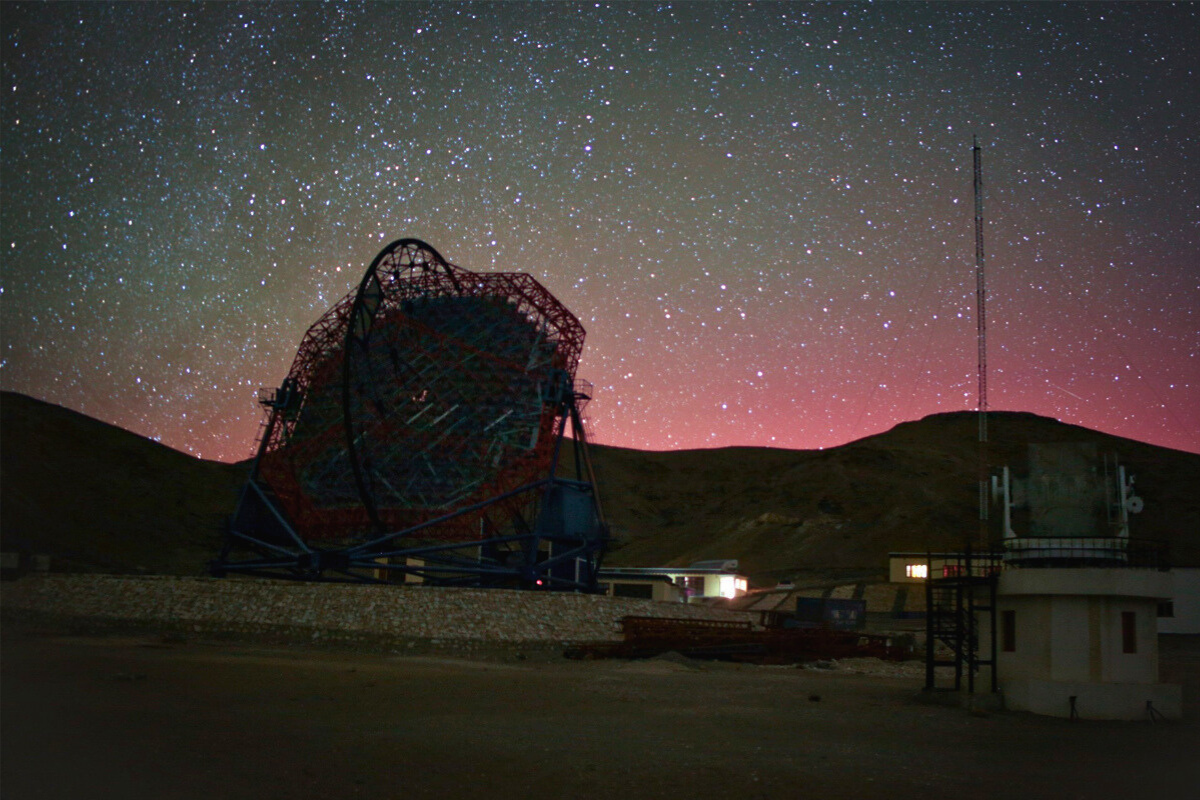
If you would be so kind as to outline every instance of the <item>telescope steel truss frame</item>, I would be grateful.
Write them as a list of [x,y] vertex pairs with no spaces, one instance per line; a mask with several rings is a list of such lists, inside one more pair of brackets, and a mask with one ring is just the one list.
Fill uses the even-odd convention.
[[[259,395],[268,414],[251,474],[211,571],[306,580],[385,582],[407,573],[428,582],[470,585],[519,585],[592,591],[607,537],[580,412],[591,394],[573,381],[585,334],[577,319],[530,275],[515,273],[476,274],[447,262],[432,247],[416,239],[400,239],[381,250],[357,288],[322,316],[305,334],[292,367],[279,390]],[[574,479],[556,476],[569,420],[574,438]]]

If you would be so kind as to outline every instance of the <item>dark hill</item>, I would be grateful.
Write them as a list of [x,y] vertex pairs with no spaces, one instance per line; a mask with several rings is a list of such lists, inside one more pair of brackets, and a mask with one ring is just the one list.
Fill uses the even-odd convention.
[[[761,583],[812,570],[884,570],[888,551],[959,550],[978,530],[977,469],[977,415],[966,412],[934,415],[840,447],[817,451],[740,448],[667,452],[651,452],[595,447],[594,461],[606,511],[617,541],[606,562],[612,565],[683,565],[704,559],[739,558],[743,569]],[[990,414],[990,464],[999,465],[1023,462],[1028,443],[1095,441],[1099,452],[1115,452],[1137,478],[1137,492],[1145,501],[1145,509],[1133,522],[1134,536],[1167,541],[1176,564],[1200,565],[1200,456],[1115,437],[1026,413],[998,412]]]
[[219,546],[224,519],[231,511],[246,473],[246,467],[205,461],[70,410],[8,391],[0,394],[0,541],[4,550],[51,554],[53,569],[181,574],[201,574]]
[[[968,412],[932,416],[850,444],[818,452],[741,448],[672,452],[648,452],[597,446],[592,451],[604,503],[616,540],[607,562],[613,565],[686,564],[706,558],[740,558],[744,569],[760,584],[807,571],[883,570],[889,550],[956,549],[976,530],[976,417]],[[58,566],[100,570],[199,574],[219,546],[222,521],[231,512],[247,467],[200,460],[66,409],[8,392],[0,394],[0,535],[4,549],[52,554]],[[991,415],[992,464],[1016,463],[1029,442],[1094,441],[1101,452],[1116,452],[1135,475],[1147,509],[1135,518],[1134,535],[1170,542],[1174,563],[1200,566],[1200,456],[1101,434],[1029,414],[998,412]]]

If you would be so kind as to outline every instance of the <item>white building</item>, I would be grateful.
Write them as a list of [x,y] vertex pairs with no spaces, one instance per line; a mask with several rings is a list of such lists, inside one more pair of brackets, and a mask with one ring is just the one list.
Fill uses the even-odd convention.
[[[1094,444],[1030,445],[1025,475],[1015,478],[1007,467],[993,481],[993,493],[1002,505],[1004,565],[996,587],[997,646],[995,654],[996,672],[1007,708],[1069,718],[1110,719],[1179,718],[1183,711],[1181,686],[1158,683],[1158,612],[1175,594],[1172,575],[1166,568],[1165,549],[1130,537],[1130,516],[1142,511],[1143,501],[1134,494],[1134,479],[1113,455],[1099,459]],[[1029,534],[1018,537],[1012,525],[1020,515]]]
[[1159,604],[1172,595],[1171,573],[1154,569],[1084,567],[1006,569],[1000,576],[997,591],[997,672],[1007,708],[1069,718],[1106,719],[1180,718],[1182,711],[1181,686],[1158,683],[1158,655],[1157,616]]
[[1200,568],[1175,568],[1171,570],[1172,580],[1172,589],[1170,599],[1160,605],[1158,616],[1158,632],[1165,634],[1200,634]]
[[[1006,468],[992,482],[992,494],[1002,505],[1002,538],[996,551],[971,560],[948,553],[926,555],[924,568],[917,553],[892,553],[891,581],[927,584],[927,688],[935,690],[937,667],[955,666],[955,689],[961,689],[964,672],[969,692],[984,678],[1002,694],[1005,707],[1067,718],[1100,719],[1179,718],[1183,711],[1181,686],[1159,683],[1159,616],[1176,621],[1162,630],[1193,630],[1197,622],[1192,606],[1197,597],[1197,570],[1168,571],[1165,546],[1130,537],[1130,517],[1142,510],[1142,500],[1133,493],[1134,480],[1114,456],[1098,457],[1094,444],[1029,445],[1029,459],[1018,474]],[[950,647],[955,658],[937,660],[933,654],[935,639]]]
[[[723,598],[732,599],[747,594],[749,580],[738,572],[738,560],[731,560],[697,562],[689,567],[605,567],[600,571],[599,582],[608,586],[607,594],[618,596],[633,596],[664,600],[677,599],[681,602],[699,602],[706,598]],[[678,598],[671,598],[668,592],[652,589],[653,595],[644,589],[618,588],[624,586],[628,587],[636,583],[650,584],[665,580],[678,589]]]

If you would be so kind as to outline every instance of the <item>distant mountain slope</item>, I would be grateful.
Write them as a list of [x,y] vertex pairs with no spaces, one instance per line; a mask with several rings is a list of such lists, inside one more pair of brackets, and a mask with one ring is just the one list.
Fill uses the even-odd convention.
[[[958,550],[977,529],[977,416],[965,412],[936,415],[899,425],[885,433],[819,452],[746,448],[651,453],[595,446],[594,461],[606,511],[618,543],[606,560],[611,565],[680,565],[711,558],[739,558],[742,568],[761,583],[809,570],[856,569],[883,570],[888,551]],[[1025,413],[997,412],[990,415],[990,464],[1016,463],[1024,459],[1028,443],[1093,441],[1101,452],[1115,452],[1137,478],[1137,490],[1147,507],[1133,522],[1134,536],[1168,541],[1176,564],[1200,565],[1200,456],[1103,434]]]
[[8,391],[0,394],[0,541],[4,549],[51,554],[54,568],[187,574],[201,574],[220,543],[222,522],[232,510],[246,467],[201,460],[70,410]]
[[[604,506],[617,541],[606,562],[613,565],[677,565],[710,558],[737,558],[759,584],[806,571],[884,570],[889,550],[956,549],[976,529],[976,417],[969,413],[935,415],[850,444],[818,452],[744,448],[652,453],[596,445],[592,452]],[[199,574],[219,546],[221,525],[233,507],[247,467],[200,460],[64,408],[8,392],[0,393],[0,537],[5,550],[22,548],[56,557],[56,563],[96,570]],[[1094,441],[1102,452],[1116,452],[1138,478],[1137,490],[1147,507],[1134,521],[1135,536],[1169,541],[1175,563],[1200,566],[1200,456],[1122,439],[1028,414],[999,412],[991,414],[991,464],[1016,463],[1029,442]]]

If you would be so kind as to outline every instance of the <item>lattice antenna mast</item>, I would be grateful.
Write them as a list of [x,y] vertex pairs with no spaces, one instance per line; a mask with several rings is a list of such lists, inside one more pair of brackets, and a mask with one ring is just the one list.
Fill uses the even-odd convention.
[[978,418],[980,535],[986,545],[986,522],[988,518],[987,475],[988,410],[987,389],[986,304],[982,170],[981,161],[981,149],[978,144],[977,137],[973,137],[975,261],[977,320]]
[[975,227],[975,265],[977,312],[978,383],[979,443],[988,442],[987,417],[988,406],[987,393],[986,303],[986,291],[985,268],[981,152],[977,139],[973,139],[973,148]]

